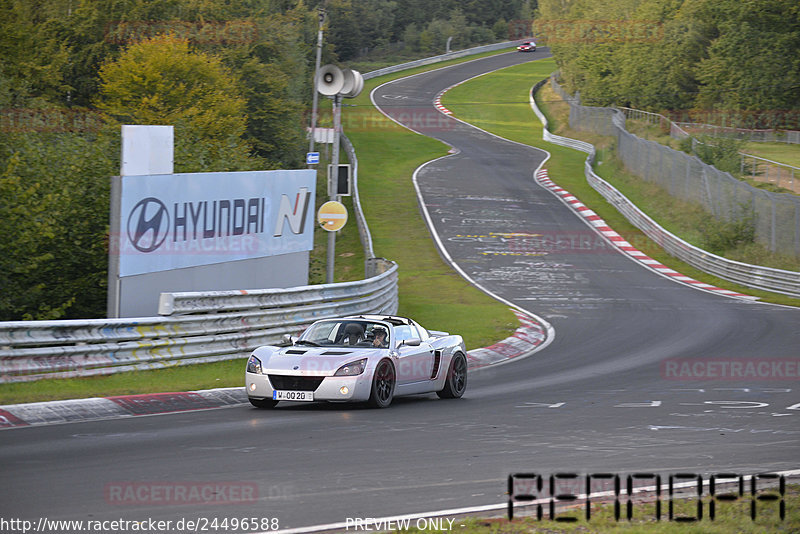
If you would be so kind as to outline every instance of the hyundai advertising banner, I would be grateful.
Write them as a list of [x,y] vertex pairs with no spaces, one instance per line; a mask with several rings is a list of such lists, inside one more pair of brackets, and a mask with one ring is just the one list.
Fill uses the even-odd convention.
[[122,186],[119,235],[111,238],[119,253],[119,276],[123,277],[168,270],[306,251],[313,249],[314,196],[316,180],[316,170],[278,170],[266,171],[128,176],[122,177]]

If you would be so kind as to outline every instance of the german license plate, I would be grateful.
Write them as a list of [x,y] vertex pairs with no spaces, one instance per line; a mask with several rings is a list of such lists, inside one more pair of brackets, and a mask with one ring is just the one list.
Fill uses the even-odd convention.
[[282,401],[313,401],[313,392],[309,391],[297,391],[275,390],[273,393],[273,400]]

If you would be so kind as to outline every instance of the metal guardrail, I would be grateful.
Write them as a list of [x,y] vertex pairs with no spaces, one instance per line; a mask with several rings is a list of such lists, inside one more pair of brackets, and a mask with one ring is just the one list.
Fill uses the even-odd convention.
[[363,79],[369,79],[417,67],[481,53],[502,50],[508,48],[516,47],[523,40],[508,41],[475,47],[417,60],[372,71],[363,75]]
[[[800,197],[789,193],[777,193],[754,187],[730,174],[704,162],[696,156],[690,155],[657,142],[643,139],[627,131],[624,114],[613,108],[594,107],[580,105],[577,96],[569,100],[570,112],[569,122],[573,129],[588,131],[616,138],[615,153],[630,172],[667,190],[671,195],[700,205],[719,222],[745,222],[753,231],[755,241],[773,252],[800,258]],[[558,86],[554,79],[550,81],[553,86]]]
[[371,259],[375,257],[371,235],[367,222],[362,209],[358,185],[358,161],[356,153],[352,143],[342,132],[340,136],[341,143],[352,169],[353,193],[352,197],[359,235],[366,258],[365,272],[367,277],[374,275],[370,268],[372,264]]
[[249,291],[218,291],[162,294],[159,311],[167,317],[131,319],[105,319],[74,321],[25,321],[0,323],[0,383],[30,381],[46,378],[63,378],[100,375],[243,358],[259,345],[279,343],[285,333],[296,333],[309,323],[320,318],[368,313],[395,313],[398,305],[397,264],[383,260],[386,271],[377,276],[361,281],[284,289],[272,289]]
[[549,132],[546,118],[536,104],[534,96],[537,90],[549,80],[545,79],[534,85],[529,96],[531,108],[543,124],[543,138],[547,141],[587,153],[584,169],[587,180],[607,201],[613,205],[633,224],[673,256],[696,268],[720,278],[752,288],[780,293],[800,299],[800,272],[789,271],[747,264],[721,257],[694,246],[671,233],[656,223],[626,197],[610,184],[594,173],[592,166],[595,155],[595,146],[585,142],[556,135]]

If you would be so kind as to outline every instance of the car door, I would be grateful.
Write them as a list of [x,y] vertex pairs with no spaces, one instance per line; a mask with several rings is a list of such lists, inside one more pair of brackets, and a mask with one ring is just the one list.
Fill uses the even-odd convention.
[[395,346],[399,355],[396,364],[398,379],[398,387],[404,388],[411,387],[415,384],[424,384],[430,381],[431,375],[433,369],[434,351],[433,347],[427,342],[421,342],[418,346],[405,344],[406,341],[413,339],[419,340],[421,336],[414,325],[399,325],[394,327],[395,341]]

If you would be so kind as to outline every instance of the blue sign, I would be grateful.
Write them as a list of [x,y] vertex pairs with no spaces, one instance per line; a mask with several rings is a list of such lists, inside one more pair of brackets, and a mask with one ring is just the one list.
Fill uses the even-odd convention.
[[308,152],[307,154],[306,163],[310,165],[313,164],[318,164],[320,160],[320,153],[318,152]]

